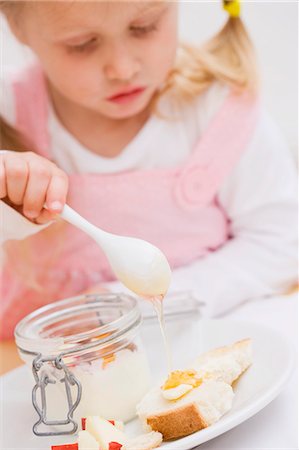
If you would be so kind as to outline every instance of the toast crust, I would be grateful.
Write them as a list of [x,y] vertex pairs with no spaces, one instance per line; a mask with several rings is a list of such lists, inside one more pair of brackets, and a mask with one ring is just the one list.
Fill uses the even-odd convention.
[[147,424],[155,431],[159,431],[163,436],[163,440],[175,439],[186,436],[207,427],[208,425],[201,415],[195,403],[191,403],[160,414],[151,415],[147,417]]

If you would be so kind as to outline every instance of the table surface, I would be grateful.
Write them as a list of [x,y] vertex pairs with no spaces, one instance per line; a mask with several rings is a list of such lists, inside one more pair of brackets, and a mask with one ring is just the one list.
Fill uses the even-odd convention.
[[[201,450],[216,449],[254,449],[262,450],[293,449],[298,448],[297,436],[298,430],[297,397],[297,366],[289,381],[280,395],[260,412],[234,429],[197,447]],[[265,325],[278,331],[284,336],[292,347],[297,352],[298,297],[297,292],[291,295],[261,299],[249,302],[228,314],[226,318],[231,319],[251,321],[257,324]],[[4,373],[22,364],[16,350],[15,344],[11,342],[5,342],[0,344],[1,373]],[[7,373],[6,377],[11,375]]]
[[2,375],[19,366],[23,364],[18,354],[16,346],[14,341],[3,341],[5,342],[0,342],[0,375]]

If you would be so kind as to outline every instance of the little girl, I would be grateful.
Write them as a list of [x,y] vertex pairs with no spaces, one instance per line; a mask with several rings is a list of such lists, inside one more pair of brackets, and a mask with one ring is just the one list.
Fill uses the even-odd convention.
[[74,295],[113,279],[108,263],[98,247],[88,236],[61,221],[51,221],[67,202],[91,222],[110,232],[143,238],[158,246],[166,255],[173,268],[173,288],[193,290],[205,303],[205,314],[211,316],[221,314],[249,299],[284,292],[296,278],[296,175],[288,150],[276,127],[260,105],[253,49],[241,19],[238,1],[224,1],[229,18],[223,29],[200,49],[177,43],[177,2],[152,1],[142,2],[109,1],[77,2],[65,0],[44,2],[34,1],[10,2],[1,0],[0,5],[16,37],[36,54],[38,62],[9,81],[3,81],[4,101],[1,105],[1,115],[24,137],[24,148],[3,143],[0,164],[0,184],[3,248],[1,315],[3,321],[2,338],[10,337],[17,322],[25,315],[43,304]]

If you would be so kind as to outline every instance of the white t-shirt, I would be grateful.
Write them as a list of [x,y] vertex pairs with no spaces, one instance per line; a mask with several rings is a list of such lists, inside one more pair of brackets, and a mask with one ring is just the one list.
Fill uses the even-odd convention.
[[[250,299],[282,292],[296,280],[297,266],[296,222],[297,218],[296,183],[296,170],[289,151],[278,129],[266,112],[263,112],[255,131],[252,141],[223,185],[218,192],[218,199],[231,221],[231,229],[234,236],[221,249],[189,265],[175,270],[173,276],[172,289],[192,290],[200,300],[206,302],[202,313],[210,316],[218,315],[241,303]],[[220,106],[227,94],[227,89],[216,82],[210,89],[190,104],[180,108],[170,103],[166,97],[162,104],[162,111],[170,116],[165,119],[157,115],[152,116],[136,136],[116,158],[105,158],[91,152],[80,144],[59,122],[54,113],[50,110],[48,126],[51,143],[51,153],[58,166],[68,173],[85,173],[89,172],[108,173],[151,168],[172,167],[184,161],[193,149],[195,144]],[[40,230],[43,226],[33,224],[4,203],[0,202],[1,233],[2,239],[21,239]],[[1,110],[1,114],[14,126],[15,120],[13,93],[9,85],[5,89]],[[112,289],[119,289],[118,282],[110,283]],[[179,116],[179,120],[171,118]]]

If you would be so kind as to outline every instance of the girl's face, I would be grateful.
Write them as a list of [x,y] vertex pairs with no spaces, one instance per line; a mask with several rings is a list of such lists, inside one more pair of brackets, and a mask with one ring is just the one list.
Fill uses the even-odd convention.
[[18,24],[18,35],[24,43],[31,47],[38,57],[52,87],[60,97],[73,104],[113,119],[129,118],[143,111],[148,105],[154,93],[161,87],[174,63],[177,45],[177,2],[151,1],[67,1],[26,2],[26,6],[22,12],[22,23]]

